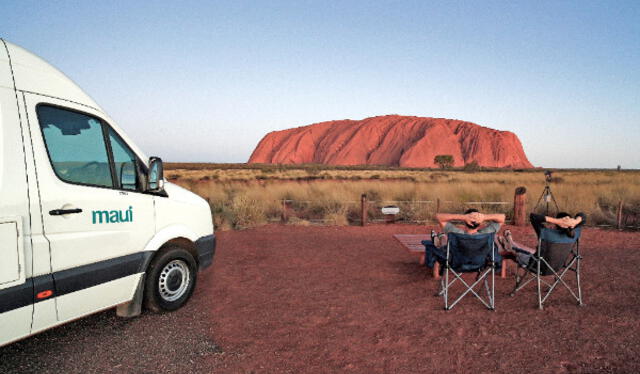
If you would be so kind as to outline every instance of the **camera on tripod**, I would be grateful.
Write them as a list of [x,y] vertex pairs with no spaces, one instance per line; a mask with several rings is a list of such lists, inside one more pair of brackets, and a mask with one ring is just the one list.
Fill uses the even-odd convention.
[[552,202],[554,206],[555,204],[556,214],[559,210],[559,208],[555,198],[551,190],[551,186],[550,184],[553,180],[552,171],[548,170],[544,172],[545,182],[545,186],[539,199],[533,211],[538,211],[538,209],[544,201],[544,214],[549,216],[549,206]]

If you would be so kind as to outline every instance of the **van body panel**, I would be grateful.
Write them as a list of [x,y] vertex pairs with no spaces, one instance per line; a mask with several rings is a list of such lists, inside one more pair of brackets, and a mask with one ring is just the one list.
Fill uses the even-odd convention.
[[5,46],[4,41],[0,41],[0,87],[7,88],[13,90],[14,86],[10,67],[10,63],[9,58],[7,53],[7,49]]
[[153,252],[161,248],[165,244],[170,241],[174,239],[182,238],[187,239],[193,242],[198,238],[197,234],[187,226],[182,224],[173,224],[159,229],[152,239],[146,244],[144,251],[149,251]]
[[32,277],[51,273],[51,269],[49,244],[43,234],[42,213],[40,209],[40,202],[37,175],[34,161],[30,130],[27,121],[27,115],[25,107],[24,93],[18,92],[18,96],[19,118],[23,120],[22,131],[22,136],[28,185],[27,192],[29,197],[30,227],[30,231],[31,251],[25,251],[25,259],[27,267],[27,277]]
[[[30,333],[33,308],[33,294],[31,282],[27,280],[31,273],[31,266],[25,261],[31,258],[25,254],[31,252],[29,198],[21,125],[15,90],[0,86],[0,228],[0,258],[3,263],[0,269],[0,321],[2,340],[13,340]],[[0,78],[1,82],[7,78]]]
[[[33,305],[29,305],[20,308],[11,310],[0,314],[0,323],[2,326],[2,331],[0,336],[2,340],[0,340],[1,344],[3,344],[18,340],[30,335],[31,316],[33,309]],[[29,319],[28,328],[25,328],[25,318]]]
[[121,278],[99,285],[57,297],[58,313],[58,319],[60,323],[66,322],[97,311],[109,308],[128,301],[132,299],[135,290],[142,273]]
[[31,330],[31,334],[33,334],[47,329],[57,324],[58,324],[58,320],[56,302],[56,298],[52,298],[42,302],[38,302],[33,305],[34,308],[33,313],[33,320]]
[[24,271],[22,271],[20,264],[24,264],[24,256],[22,239],[23,235],[19,232],[22,228],[22,221],[21,217],[4,217],[0,219],[0,243],[2,243],[0,247],[0,255],[2,259],[0,262],[0,287],[10,287],[13,285],[24,283],[25,278]]
[[102,111],[95,101],[61,71],[55,68],[47,62],[36,55],[14,44],[5,41],[13,69],[15,84],[17,90],[35,93],[60,98],[87,106]]
[[157,222],[156,223],[158,232],[168,227],[175,226],[186,226],[188,222],[188,229],[195,234],[188,238],[194,242],[201,237],[213,234],[213,225],[211,211],[208,203],[204,199],[181,187],[172,183],[166,182],[165,189],[169,198],[161,197],[157,197],[155,202]]

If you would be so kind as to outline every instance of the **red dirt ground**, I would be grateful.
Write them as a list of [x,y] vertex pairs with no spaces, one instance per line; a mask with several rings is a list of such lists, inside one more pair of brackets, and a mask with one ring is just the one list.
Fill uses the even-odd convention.
[[[441,298],[433,296],[438,284],[391,236],[396,233],[425,233],[425,227],[400,225],[357,227],[305,227],[272,225],[249,230],[219,233],[219,248],[213,269],[200,274],[198,288],[189,304],[177,312],[161,315],[148,313],[131,320],[118,320],[110,310],[0,349],[0,372],[124,372],[263,373],[387,373],[448,372],[636,373],[640,371],[640,306],[638,281],[634,276],[640,264],[640,234],[586,229],[583,238],[583,290],[586,307],[578,308],[563,289],[552,295],[544,311],[538,311],[533,286],[512,298],[507,295],[513,286],[513,278],[496,281],[496,312],[486,310],[478,301],[469,297],[450,311],[444,311]],[[528,228],[512,228],[515,238],[533,244],[533,231]]]

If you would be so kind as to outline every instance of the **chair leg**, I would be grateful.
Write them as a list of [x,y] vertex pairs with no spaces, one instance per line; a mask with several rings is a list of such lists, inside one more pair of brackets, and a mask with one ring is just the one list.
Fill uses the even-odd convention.
[[487,297],[489,301],[489,309],[491,310],[495,310],[495,270],[492,270],[491,279],[491,289],[489,286],[488,282],[488,277],[484,277],[484,285],[487,293]]
[[539,264],[538,266],[538,273],[536,277],[537,279],[537,290],[539,305],[539,309],[542,310],[543,308],[542,297],[541,292],[542,294],[541,285],[541,279],[539,269]]
[[491,298],[490,296],[491,304],[491,310],[494,310],[495,312],[495,268],[492,268],[492,272],[491,289]]
[[578,299],[579,297],[578,304],[580,306],[584,306],[584,304],[582,300],[581,286],[580,281],[580,260],[581,260],[580,256],[578,256],[576,266],[576,275],[578,294]]
[[449,310],[448,303],[448,289],[449,285],[448,280],[449,270],[447,266],[445,269],[444,283],[445,281],[444,292],[445,310]]

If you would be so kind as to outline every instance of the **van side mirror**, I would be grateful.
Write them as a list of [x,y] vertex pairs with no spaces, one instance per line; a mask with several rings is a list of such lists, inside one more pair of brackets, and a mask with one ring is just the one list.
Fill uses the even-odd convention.
[[163,164],[161,158],[157,157],[150,157],[149,161],[148,184],[147,192],[162,192],[164,185],[163,168]]

